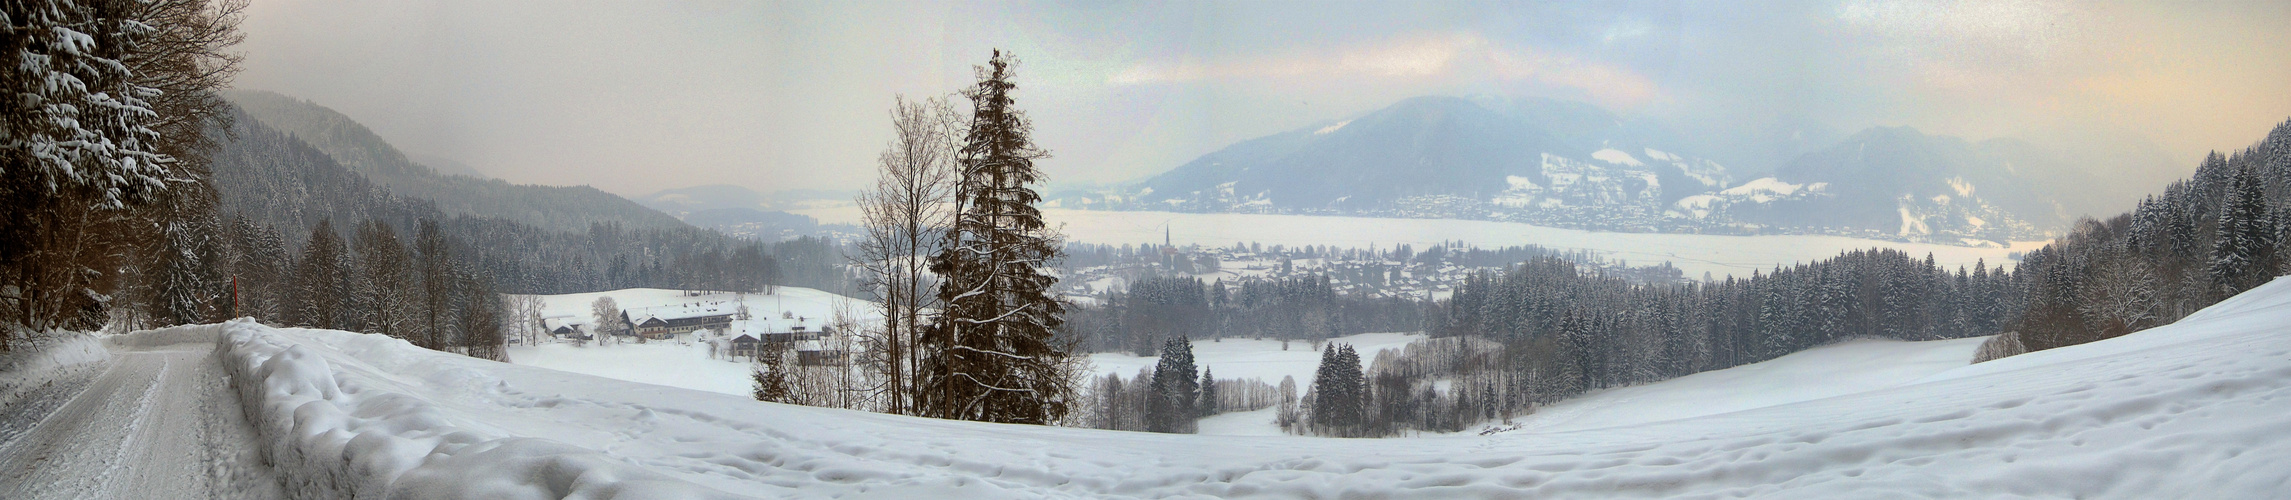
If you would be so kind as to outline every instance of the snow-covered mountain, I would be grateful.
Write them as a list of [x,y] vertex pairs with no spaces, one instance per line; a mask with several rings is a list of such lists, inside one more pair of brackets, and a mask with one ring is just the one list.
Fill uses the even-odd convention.
[[1954,137],[1930,135],[1905,127],[1867,129],[1824,149],[1802,155],[1769,177],[1750,180],[1739,186],[1678,201],[1674,208],[1697,217],[1721,216],[1730,220],[1774,226],[1841,228],[1909,238],[1947,240],[1962,238],[2001,240],[2061,227],[2074,215],[2082,213],[2061,200],[2101,201],[2091,196],[2070,196],[2067,190],[2085,184],[2080,173],[2036,147],[2008,138],[1975,143]]
[[1353,119],[1322,123],[1234,144],[1129,188],[1058,196],[1059,207],[1212,212],[1338,214],[1506,220],[1569,227],[1634,231],[1824,233],[1957,243],[2037,238],[2082,214],[2112,212],[2137,193],[2089,192],[2098,183],[2074,162],[2020,140],[1994,139],[1976,143],[1901,127],[1869,129],[1796,157],[1767,176],[1748,179],[1710,159],[1695,156],[1675,132],[1646,120],[1621,117],[1585,103],[1536,99],[1514,101],[1420,96]]
[[1726,186],[1732,181],[1726,169],[1715,162],[1678,153],[1674,134],[1648,122],[1620,117],[1585,103],[1535,99],[1509,101],[1420,96],[1350,120],[1322,123],[1235,144],[1150,179],[1128,192],[1076,201],[1066,206],[1201,211],[1285,212],[1405,212],[1409,215],[1483,215],[1481,206],[1456,206],[1459,199],[1516,214],[1555,214],[1560,217],[1607,221],[1619,214],[1638,216],[1659,215],[1663,207],[1682,197]]

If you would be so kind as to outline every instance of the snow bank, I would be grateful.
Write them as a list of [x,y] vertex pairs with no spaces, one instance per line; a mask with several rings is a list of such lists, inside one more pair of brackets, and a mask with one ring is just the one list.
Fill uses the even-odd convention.
[[103,342],[108,346],[119,348],[143,348],[192,343],[211,343],[219,341],[220,330],[213,325],[185,325],[149,330],[144,330],[106,337]]
[[111,357],[97,336],[84,333],[66,333],[34,348],[21,348],[0,355],[0,444],[8,443],[38,424],[39,419],[62,405],[104,367]]
[[[482,425],[454,418],[404,386],[344,355],[327,356],[327,348],[306,345],[298,337],[331,336],[362,347],[366,355],[382,359],[434,356],[400,340],[379,336],[320,330],[278,330],[245,319],[201,327],[224,337],[217,347],[251,419],[267,442],[270,461],[287,473],[290,491],[297,497],[406,498],[739,498],[684,482],[615,459],[598,452],[544,439],[500,436]],[[481,372],[465,373],[470,390],[483,390],[487,379]]]
[[96,336],[84,333],[71,332],[33,348],[0,353],[0,380],[10,377],[29,377],[62,367],[107,360],[111,357]]

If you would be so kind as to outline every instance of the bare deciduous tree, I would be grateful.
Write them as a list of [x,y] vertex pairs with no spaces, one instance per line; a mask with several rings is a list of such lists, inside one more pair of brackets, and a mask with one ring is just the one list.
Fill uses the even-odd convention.
[[545,332],[541,322],[543,302],[538,295],[511,294],[503,297],[502,313],[509,332],[516,336],[520,344],[529,346],[537,344]]
[[614,298],[607,296],[597,298],[592,304],[592,311],[593,323],[591,329],[599,346],[607,346],[621,321],[621,312]]
[[2097,338],[2111,338],[2153,326],[2158,318],[2158,290],[2163,286],[2152,268],[2145,261],[2127,256],[2112,256],[2097,267],[2085,290],[2085,299],[2079,306],[2083,313],[2101,328]]
[[921,312],[936,305],[926,257],[936,252],[952,214],[953,164],[961,144],[962,119],[946,100],[936,98],[913,102],[900,96],[891,112],[894,137],[878,159],[879,176],[875,186],[857,198],[866,230],[851,259],[863,272],[862,279],[881,301],[882,322],[865,336],[870,365],[881,369],[880,399],[884,412],[909,414],[916,360],[919,356],[915,340],[922,323]]

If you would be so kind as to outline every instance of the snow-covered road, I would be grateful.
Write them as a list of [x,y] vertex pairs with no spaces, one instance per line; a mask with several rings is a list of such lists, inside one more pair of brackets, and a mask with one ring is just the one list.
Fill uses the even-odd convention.
[[109,368],[24,435],[0,448],[0,499],[71,498],[280,498],[277,479],[256,455],[258,442],[231,393],[216,358],[212,342],[148,346],[114,346]]

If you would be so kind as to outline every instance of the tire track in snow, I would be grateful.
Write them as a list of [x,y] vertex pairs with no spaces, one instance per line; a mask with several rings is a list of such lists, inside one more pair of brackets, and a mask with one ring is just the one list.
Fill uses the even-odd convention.
[[277,498],[276,478],[255,456],[253,436],[235,404],[216,404],[225,394],[226,383],[208,344],[187,344],[117,353],[114,363],[81,392],[0,453],[0,498],[17,499],[57,498]]

